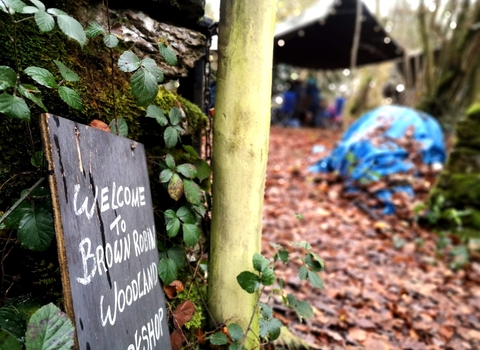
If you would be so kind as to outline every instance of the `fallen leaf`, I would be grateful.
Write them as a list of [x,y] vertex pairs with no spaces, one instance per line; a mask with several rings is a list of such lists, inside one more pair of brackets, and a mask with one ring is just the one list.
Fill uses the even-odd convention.
[[187,322],[191,319],[195,311],[195,307],[194,303],[188,300],[187,300],[178,305],[178,306],[173,312],[173,317],[175,321],[175,324],[176,328],[180,328]]
[[172,334],[171,332],[170,338],[172,349],[173,350],[179,350],[181,349],[184,342],[184,337],[181,330],[180,329],[176,329]]
[[99,120],[95,119],[91,121],[89,125],[90,126],[97,129],[110,133],[110,127],[105,123]]

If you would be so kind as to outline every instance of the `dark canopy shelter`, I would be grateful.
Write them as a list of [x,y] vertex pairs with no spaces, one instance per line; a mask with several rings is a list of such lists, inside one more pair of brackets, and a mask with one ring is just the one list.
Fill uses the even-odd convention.
[[[317,4],[303,12],[300,16],[290,18],[277,25],[275,33],[274,54],[274,63],[283,63],[299,67],[315,69],[337,69],[350,67],[351,55],[355,28],[357,0],[320,0]],[[364,4],[362,4],[362,21],[357,60],[357,66],[381,62],[402,57],[404,50],[394,40],[390,38]]]

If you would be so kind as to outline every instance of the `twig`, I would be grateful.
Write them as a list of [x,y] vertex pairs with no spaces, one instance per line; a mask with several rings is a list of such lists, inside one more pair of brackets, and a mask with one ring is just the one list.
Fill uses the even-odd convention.
[[353,70],[357,65],[358,50],[359,46],[361,30],[362,14],[362,2],[361,0],[357,0],[356,12],[355,27],[354,35],[352,44],[351,57],[351,70]]
[[[114,58],[113,49],[111,48],[108,50],[110,51],[111,69],[111,75],[112,91],[113,113],[115,121],[116,135],[119,135],[119,126],[116,111],[115,87],[115,83],[114,62]],[[109,7],[108,0],[105,0],[106,13],[107,19],[107,25],[108,33],[111,34],[111,27],[110,20]]]
[[44,181],[45,177],[42,177],[29,189],[25,192],[17,202],[0,218],[0,224],[20,205],[29,195],[32,191],[36,188]]

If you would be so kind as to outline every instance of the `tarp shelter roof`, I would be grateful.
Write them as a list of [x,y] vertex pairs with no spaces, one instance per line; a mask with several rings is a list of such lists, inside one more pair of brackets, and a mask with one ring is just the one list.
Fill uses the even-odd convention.
[[[276,26],[274,49],[274,63],[283,63],[299,67],[323,70],[332,69],[349,68],[351,63],[351,53],[355,28],[357,0],[319,0],[315,5],[303,12],[300,16],[292,17]],[[404,50],[388,35],[362,2],[362,25],[357,60],[357,66],[390,60],[402,57]]]

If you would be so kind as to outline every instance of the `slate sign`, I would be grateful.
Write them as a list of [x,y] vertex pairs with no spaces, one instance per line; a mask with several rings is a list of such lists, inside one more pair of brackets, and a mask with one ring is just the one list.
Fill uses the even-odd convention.
[[158,254],[151,196],[144,148],[142,144],[50,114],[42,114],[42,134],[50,172],[50,184],[55,215],[55,224],[64,292],[66,313],[75,321],[78,348],[82,350],[106,350],[171,349],[164,295],[157,273]]

